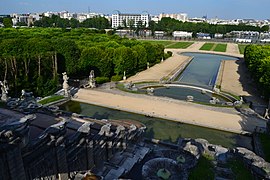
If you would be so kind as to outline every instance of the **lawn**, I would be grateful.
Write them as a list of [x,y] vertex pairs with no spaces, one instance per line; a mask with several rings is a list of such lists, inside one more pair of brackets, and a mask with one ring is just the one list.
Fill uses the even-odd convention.
[[64,97],[60,95],[54,95],[50,97],[49,97],[38,102],[39,103],[43,105],[53,102],[57,101],[61,99],[64,99]]
[[265,156],[265,160],[268,162],[270,162],[270,136],[267,134],[259,134],[259,136],[262,146],[263,151]]
[[191,173],[190,171],[189,178],[187,179],[192,180],[213,180],[215,175],[214,174],[214,167],[212,161],[213,161],[213,157],[209,156],[211,155],[203,154],[200,158],[198,162],[198,163],[194,169],[192,169]]
[[170,41],[156,40],[140,40],[140,42],[148,42],[154,44],[161,44],[165,46],[165,47],[174,43],[176,43],[174,41]]
[[195,42],[177,42],[177,43],[169,45],[165,48],[168,48],[181,49],[185,49],[194,43]]
[[210,51],[213,47],[215,44],[213,43],[206,43],[199,49],[201,50],[205,50]]
[[214,49],[213,51],[222,52],[226,52],[227,46],[227,44],[217,44]]
[[243,44],[238,44],[238,46],[240,54],[244,54],[245,49],[247,45]]

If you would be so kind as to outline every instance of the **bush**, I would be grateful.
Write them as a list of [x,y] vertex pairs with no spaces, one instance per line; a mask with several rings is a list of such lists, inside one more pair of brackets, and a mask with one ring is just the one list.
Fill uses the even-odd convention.
[[172,56],[172,52],[170,51],[166,51],[168,52],[164,54],[164,60],[167,59]]
[[102,84],[110,81],[111,80],[107,77],[96,77],[96,80],[97,84]]
[[173,53],[171,51],[167,51],[167,53],[169,56],[170,57],[171,57]]
[[111,81],[121,81],[122,80],[122,76],[118,75],[113,76],[111,77]]

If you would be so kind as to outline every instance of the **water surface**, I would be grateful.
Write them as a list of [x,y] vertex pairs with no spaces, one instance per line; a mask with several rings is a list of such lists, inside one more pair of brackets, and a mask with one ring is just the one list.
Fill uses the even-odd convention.
[[200,53],[182,53],[183,55],[188,56],[194,57],[194,58],[182,73],[178,79],[176,79],[176,81],[184,84],[188,84],[202,87],[210,89],[212,89],[215,83],[217,76],[221,60],[238,60],[238,58],[228,56]]
[[175,122],[157,118],[145,117],[147,116],[126,112],[112,109],[104,107],[87,104],[73,101],[70,101],[60,106],[60,109],[67,111],[81,114],[89,116],[93,118],[98,119],[133,120],[139,121],[147,126],[145,136],[149,138],[154,138],[174,142],[180,137],[189,138],[202,138],[207,139],[210,143],[217,144],[227,147],[233,147],[240,146],[252,149],[251,143],[251,139],[252,138],[232,133],[216,130],[202,127]]

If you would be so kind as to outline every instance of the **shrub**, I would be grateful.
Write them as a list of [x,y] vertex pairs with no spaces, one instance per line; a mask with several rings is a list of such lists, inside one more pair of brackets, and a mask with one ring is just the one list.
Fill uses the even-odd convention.
[[122,80],[122,76],[118,75],[113,76],[111,77],[111,81],[121,81]]
[[107,77],[96,77],[96,80],[97,84],[102,84],[110,81],[111,80]]
[[170,57],[171,57],[173,53],[171,51],[167,51],[167,53],[169,56]]

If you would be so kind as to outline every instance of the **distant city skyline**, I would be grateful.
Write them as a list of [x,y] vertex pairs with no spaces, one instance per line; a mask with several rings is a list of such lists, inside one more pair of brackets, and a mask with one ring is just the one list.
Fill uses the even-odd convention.
[[187,13],[189,17],[201,17],[207,15],[208,18],[233,19],[239,18],[246,19],[261,19],[259,20],[270,19],[269,7],[270,8],[269,0],[218,0],[220,1],[212,0],[166,0],[114,0],[116,1],[108,0],[93,0],[89,1],[81,0],[32,0],[0,0],[0,14],[23,13],[31,13],[35,12],[39,13],[49,11],[59,12],[65,10],[71,12],[87,12],[89,6],[90,12],[94,12],[108,14],[112,14],[114,10],[118,10],[124,13],[141,13],[142,11],[146,11],[153,15],[157,15],[161,13]]

